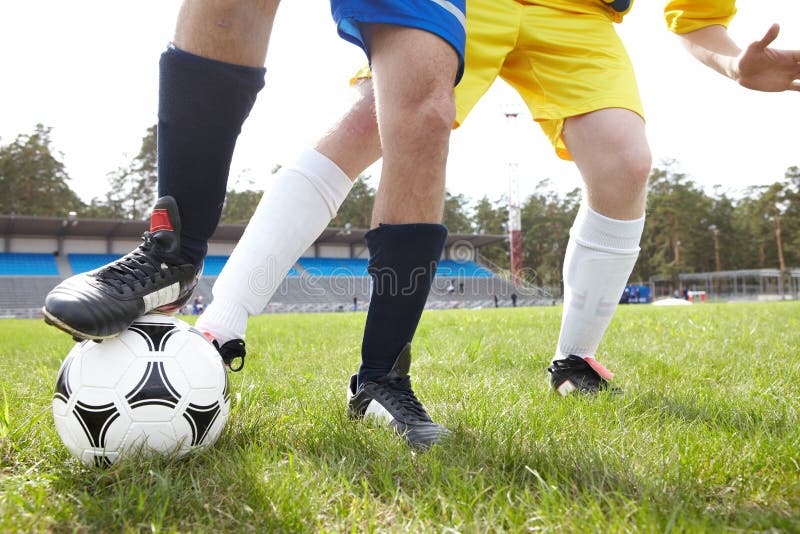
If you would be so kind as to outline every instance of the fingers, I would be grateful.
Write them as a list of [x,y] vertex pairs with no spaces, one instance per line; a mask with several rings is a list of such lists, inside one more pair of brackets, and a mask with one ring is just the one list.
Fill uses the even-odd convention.
[[756,43],[762,48],[767,48],[777,37],[779,33],[780,29],[779,24],[775,23],[768,30],[764,36],[761,40]]

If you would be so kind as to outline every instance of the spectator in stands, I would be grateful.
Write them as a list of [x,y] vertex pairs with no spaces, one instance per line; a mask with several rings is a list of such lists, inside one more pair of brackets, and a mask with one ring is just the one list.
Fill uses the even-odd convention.
[[459,282],[458,286],[459,288],[459,294],[464,294],[464,290],[465,286],[464,282]]
[[452,295],[456,290],[455,283],[454,285],[454,280],[450,280],[446,288],[447,293]]
[[516,307],[517,305],[517,295],[516,293],[512,293],[511,295],[512,307]]
[[[465,80],[456,90],[457,124],[461,123],[497,75],[507,78],[519,90],[559,156],[576,161],[585,181],[586,195],[573,225],[564,265],[564,312],[555,358],[550,369],[552,386],[563,395],[577,390],[588,394],[606,387],[611,374],[593,358],[637,257],[644,221],[644,205],[650,157],[632,65],[612,25],[627,13],[630,2],[581,2],[574,0],[543,5],[507,0],[471,0],[468,22],[470,35]],[[264,235],[275,235],[285,223],[284,211],[309,211],[291,184],[280,182],[265,194],[234,257],[219,278],[215,291],[221,306],[212,305],[199,323],[220,340],[235,339],[244,335],[248,313],[258,313],[271,296],[267,291],[254,295],[245,282],[251,272],[279,257],[288,267],[328,222],[316,218],[297,231],[295,247],[281,242],[269,247],[260,242]],[[728,36],[725,26],[735,13],[733,1],[699,2],[672,0],[665,11],[670,29],[681,35],[695,57],[745,86],[763,90],[796,90],[797,66],[796,54],[767,48],[778,34],[773,27],[762,40],[754,43],[743,53]],[[322,138],[307,159],[313,161],[314,176],[337,177],[331,183],[338,185],[342,177],[354,178],[380,155],[370,81],[364,74],[354,81],[361,97],[335,127]],[[362,347],[362,370],[387,370],[396,347],[379,354],[372,349],[375,338],[368,332]],[[415,304],[404,342],[412,339],[422,299]],[[402,252],[371,248],[371,257],[392,253],[393,262],[404,263]],[[355,394],[371,382],[364,372],[351,383]],[[332,216],[336,204],[330,201],[317,210]],[[441,204],[442,190],[427,190]],[[367,317],[367,332],[371,331],[373,306]]]
[[353,312],[358,311],[358,299],[355,295],[353,298]]

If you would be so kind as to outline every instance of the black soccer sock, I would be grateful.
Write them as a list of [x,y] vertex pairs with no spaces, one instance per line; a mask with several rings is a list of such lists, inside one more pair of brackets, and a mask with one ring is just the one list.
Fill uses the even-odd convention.
[[235,65],[197,56],[171,46],[161,55],[158,124],[158,197],[169,195],[176,199],[181,217],[181,252],[183,259],[197,265],[204,259],[207,249],[207,242],[217,227],[224,202],[229,171],[236,140],[260,90],[264,85],[265,69]]
[[446,226],[435,224],[410,224],[392,225],[382,224],[365,235],[370,255],[368,270],[372,280],[372,290],[362,347],[362,362],[358,375],[358,384],[387,375],[403,347],[412,340],[426,302],[447,235]]

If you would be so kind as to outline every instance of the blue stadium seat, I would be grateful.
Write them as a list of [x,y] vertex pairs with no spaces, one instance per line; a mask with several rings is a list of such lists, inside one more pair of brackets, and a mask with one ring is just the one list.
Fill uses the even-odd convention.
[[339,276],[362,277],[368,276],[366,259],[336,258],[300,258],[298,263],[309,275],[316,276]]
[[[368,276],[367,267],[369,261],[365,259],[343,258],[300,258],[297,263],[311,276],[339,276],[362,277]],[[492,277],[493,273],[473,261],[442,260],[439,264],[436,275],[440,277],[454,278],[475,277]],[[118,258],[118,255],[96,254],[69,254],[68,256],[74,273],[85,272],[99,267]],[[210,276],[218,276],[228,260],[228,256],[206,256],[203,275]],[[299,276],[299,273],[293,266],[287,276]]]
[[47,253],[0,253],[0,275],[19,275],[56,276],[59,274],[57,265],[53,254]]
[[[111,254],[83,254],[75,253],[68,255],[70,263],[75,274],[89,271],[100,267],[121,257],[121,255]],[[203,274],[207,276],[218,276],[228,260],[228,256],[216,256],[210,255],[205,258]],[[296,270],[292,268],[287,276],[297,276],[298,274]]]
[[76,253],[71,253],[67,255],[71,267],[74,274],[77,274],[93,270],[119,258],[121,255],[111,254],[98,254]]
[[218,276],[221,272],[227,261],[229,257],[227,256],[206,256],[204,263],[203,270],[203,275],[210,276]]
[[[364,259],[329,258],[301,258],[297,263],[307,272],[315,276],[368,276],[367,268],[368,260]],[[492,277],[493,273],[473,261],[462,262],[453,260],[442,260],[439,264],[436,275],[443,277],[457,278],[470,277]]]
[[494,276],[492,272],[472,261],[440,260],[436,275],[440,277],[458,278],[469,277],[490,277]]

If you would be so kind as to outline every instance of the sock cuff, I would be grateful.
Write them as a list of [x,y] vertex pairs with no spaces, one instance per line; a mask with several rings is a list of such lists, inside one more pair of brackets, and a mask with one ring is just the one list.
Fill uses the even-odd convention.
[[644,228],[645,216],[632,220],[620,220],[607,217],[595,211],[583,201],[570,231],[570,237],[578,243],[589,248],[619,254],[639,254],[639,245]]
[[290,165],[287,169],[297,172],[307,179],[320,194],[328,208],[331,218],[335,217],[341,205],[351,190],[353,182],[349,178],[334,161],[314,149],[307,149],[298,156],[294,164]]
[[170,42],[167,49],[161,56],[166,60],[173,60],[202,65],[207,68],[223,71],[239,73],[239,75],[252,78],[259,87],[259,91],[263,87],[266,67],[254,67],[230,63],[197,55],[179,48]]
[[[410,254],[417,255],[421,257],[432,256],[438,261],[447,239],[448,231],[446,226],[439,224],[422,223],[400,224],[386,224],[382,223],[376,228],[372,229],[365,234],[365,238],[370,254],[370,258],[388,253],[403,258]],[[438,254],[433,253],[438,250]]]
[[[248,311],[240,304],[234,300],[229,300],[215,296],[212,302],[197,321],[196,328],[202,331],[208,331],[221,345],[232,339],[244,339],[245,331],[238,329],[246,327],[249,316]],[[229,325],[237,325],[236,329],[231,329]],[[257,314],[260,310],[253,312]]]
[[[168,122],[179,120],[186,123],[189,127],[208,128],[210,124],[224,131],[230,130],[238,134],[244,121],[248,116],[255,102],[257,94],[265,85],[266,68],[238,65],[196,55],[178,48],[171,44],[160,57],[159,99],[159,120]],[[191,100],[185,95],[192,95]]]

